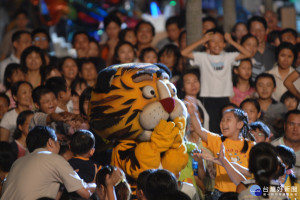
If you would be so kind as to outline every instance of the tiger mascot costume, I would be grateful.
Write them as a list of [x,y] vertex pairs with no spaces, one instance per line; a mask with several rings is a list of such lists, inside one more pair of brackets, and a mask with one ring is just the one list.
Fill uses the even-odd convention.
[[100,136],[106,144],[113,144],[112,159],[111,164],[120,167],[127,175],[136,180],[140,172],[149,169],[163,168],[172,172],[176,175],[187,165],[188,157],[183,140],[185,129],[187,112],[184,103],[176,97],[176,87],[169,80],[171,74],[167,67],[161,64],[135,63],[114,65],[101,70],[98,75],[97,83],[92,93],[89,108],[89,124],[94,133]]

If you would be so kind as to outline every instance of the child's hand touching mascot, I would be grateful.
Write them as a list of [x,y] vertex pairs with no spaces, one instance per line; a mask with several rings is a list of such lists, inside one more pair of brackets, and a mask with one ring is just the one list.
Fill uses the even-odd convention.
[[136,179],[141,171],[161,167],[177,174],[187,165],[188,157],[183,140],[185,129],[187,112],[184,103],[176,97],[176,87],[169,81],[170,73],[167,67],[161,64],[131,63],[111,66],[99,72],[98,77],[97,84],[92,94],[89,109],[89,121],[91,129],[103,139],[107,143],[113,143],[112,164],[119,167],[124,170],[126,174]]

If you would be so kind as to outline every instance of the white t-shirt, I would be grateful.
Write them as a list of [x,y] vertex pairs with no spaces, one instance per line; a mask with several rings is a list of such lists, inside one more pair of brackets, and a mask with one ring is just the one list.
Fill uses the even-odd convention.
[[232,66],[235,62],[235,58],[241,53],[238,52],[228,53],[223,51],[218,55],[212,55],[205,52],[193,52],[194,58],[194,63],[192,64],[199,66],[200,70],[200,80],[201,86],[200,97],[226,97],[233,96],[232,70]]
[[16,128],[17,120],[18,114],[15,109],[13,109],[11,110],[4,114],[4,115],[0,123],[0,127],[4,128],[10,131],[9,143],[10,142],[14,141],[13,140],[13,134]]

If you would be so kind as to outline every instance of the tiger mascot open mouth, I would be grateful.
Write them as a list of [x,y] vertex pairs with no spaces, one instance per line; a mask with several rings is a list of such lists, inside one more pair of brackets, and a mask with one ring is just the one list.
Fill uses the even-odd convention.
[[135,63],[130,63],[111,66],[100,71],[98,75],[97,84],[92,93],[89,108],[89,123],[92,130],[104,140],[106,144],[113,143],[114,145],[112,157],[112,164],[120,167],[130,176],[136,179],[139,173],[147,169],[162,167],[171,171],[176,174],[185,166],[188,158],[185,146],[182,139],[184,135],[187,112],[184,104],[176,95],[176,87],[169,81],[170,73],[167,67],[161,64]]

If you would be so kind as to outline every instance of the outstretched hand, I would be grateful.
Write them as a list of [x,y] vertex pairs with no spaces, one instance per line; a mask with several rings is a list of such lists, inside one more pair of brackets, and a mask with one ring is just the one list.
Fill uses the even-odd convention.
[[227,42],[230,43],[233,41],[233,40],[230,33],[226,32],[228,33],[225,33],[224,37]]
[[190,116],[196,115],[194,114],[197,113],[197,109],[198,111],[197,107],[196,100],[194,97],[190,96],[186,96],[184,100],[184,102],[187,108],[187,110]]

